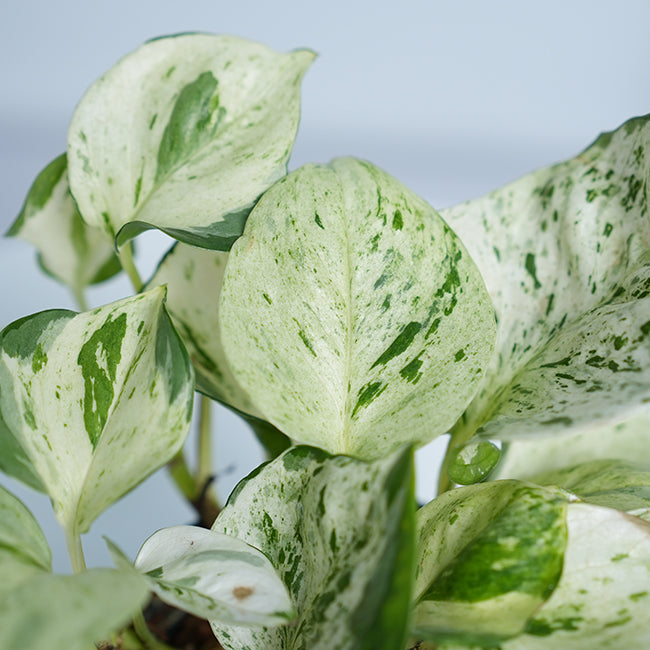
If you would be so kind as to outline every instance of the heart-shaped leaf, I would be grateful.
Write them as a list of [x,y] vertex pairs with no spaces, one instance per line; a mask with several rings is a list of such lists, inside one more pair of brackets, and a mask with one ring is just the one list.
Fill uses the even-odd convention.
[[91,227],[82,220],[69,191],[66,154],[63,154],[50,163],[39,175],[30,189],[21,212],[7,234],[29,241],[39,250],[39,263],[46,272],[70,287],[77,297],[87,285],[103,281],[117,273],[121,268],[111,240],[102,229]]
[[[289,594],[268,559],[258,550],[238,539],[203,528],[191,526],[176,526],[158,531],[144,543],[135,561],[135,569],[144,574],[150,587],[164,602],[195,615],[218,623],[249,626],[273,626],[285,623],[295,615]],[[119,566],[128,562],[110,542],[109,547]]]
[[189,430],[193,392],[193,375],[187,354],[164,309],[164,289],[160,288],[78,315],[64,311],[46,311],[16,321],[0,332],[0,410],[6,426],[5,434],[22,453],[17,459],[6,455],[4,447],[0,452],[4,470],[20,478],[26,462],[52,500],[57,517],[69,533],[85,532],[98,514],[173,456],[181,446]]
[[213,530],[238,537],[264,552],[279,572],[290,592],[299,616],[290,626],[261,630],[219,625],[212,625],[223,647],[230,649],[282,650],[348,648],[364,650],[392,650],[403,647],[407,628],[413,572],[414,538],[413,462],[411,452],[402,450],[383,460],[367,463],[345,456],[333,456],[312,447],[294,447],[241,482],[213,526]]
[[267,192],[251,214],[244,234],[232,249],[226,269],[220,307],[222,341],[232,372],[267,419],[294,440],[317,445],[335,453],[347,453],[367,458],[381,457],[405,443],[423,444],[449,429],[472,397],[491,354],[495,318],[480,275],[457,237],[427,204],[394,179],[368,163],[346,158],[326,166],[308,165],[286,177]]
[[437,643],[452,642],[491,647],[522,632],[527,622],[552,592],[560,578],[567,537],[565,521],[568,500],[551,491],[515,481],[500,481],[456,489],[441,495],[418,511],[418,567],[415,590],[416,602],[412,626],[415,637]]
[[280,55],[261,45],[233,37],[202,34],[184,34],[150,41],[123,59],[90,87],[75,111],[68,135],[68,155],[71,190],[83,218],[89,223],[104,228],[120,244],[147,228],[157,228],[177,239],[208,248],[226,250],[241,233],[247,215],[258,196],[284,174],[298,125],[300,80],[315,55],[305,50]]
[[621,422],[634,415],[650,397],[650,220],[647,213],[648,144],[650,140],[650,118],[633,118],[616,131],[601,135],[595,143],[574,159],[534,173],[483,198],[442,212],[462,239],[482,273],[494,301],[499,323],[495,359],[485,378],[482,389],[454,434],[457,446],[476,433],[485,438],[515,440],[524,437],[578,432]]

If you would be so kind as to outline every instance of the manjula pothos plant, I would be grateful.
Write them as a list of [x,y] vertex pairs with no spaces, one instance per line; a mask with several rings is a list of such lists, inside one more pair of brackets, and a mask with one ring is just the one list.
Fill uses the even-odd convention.
[[[52,574],[49,547],[36,521],[20,501],[0,488],[0,649],[9,650],[196,647],[153,628],[150,596],[208,622],[216,637],[206,646],[240,650],[463,648],[541,649],[645,648],[650,645],[650,224],[648,205],[650,117],[635,118],[599,138],[574,159],[542,169],[482,198],[439,212],[369,162],[347,158],[286,171],[299,119],[300,82],[314,55],[305,50],[282,54],[234,37],[188,34],[152,40],[119,62],[86,91],[70,122],[67,151],[39,174],[10,233],[36,245],[42,269],[72,289],[82,311],[48,310],[11,323],[0,333],[0,468],[50,497],[68,542],[74,575]],[[204,524],[154,531],[133,562],[107,539],[116,568],[86,570],[80,539],[102,511],[163,464]],[[211,488],[209,400],[216,400],[246,418],[268,452],[269,461],[240,482],[222,508]],[[413,450],[448,431],[451,435],[436,499],[415,506]],[[132,238],[153,227],[177,240],[145,284],[134,265]],[[135,295],[88,310],[84,289],[124,269]],[[191,469],[182,455],[196,389],[200,394],[199,467]]]

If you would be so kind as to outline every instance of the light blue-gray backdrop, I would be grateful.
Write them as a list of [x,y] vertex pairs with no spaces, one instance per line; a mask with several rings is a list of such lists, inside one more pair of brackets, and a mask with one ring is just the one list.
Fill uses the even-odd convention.
[[[116,60],[152,36],[187,31],[229,33],[257,40],[281,51],[307,46],[320,54],[304,81],[302,119],[291,168],[308,161],[323,162],[342,154],[363,157],[386,169],[439,208],[482,194],[536,168],[576,154],[602,131],[614,128],[629,117],[650,112],[650,38],[650,1],[548,0],[542,3],[501,0],[415,1],[348,0],[255,2],[120,0],[102,2],[23,0],[3,3],[0,13],[0,227],[3,233],[17,215],[28,186],[41,168],[64,149],[67,121],[84,90]],[[163,472],[159,473],[105,513],[83,540],[89,565],[110,564],[100,536],[108,535],[133,556],[146,537],[159,527],[191,521],[192,514],[176,495]],[[37,272],[32,248],[18,241],[0,240],[0,328],[16,318],[50,307],[74,307],[67,291]],[[215,452],[219,491],[224,497],[238,478],[262,458],[249,433],[231,416],[219,410],[217,425],[222,434]],[[68,570],[64,543],[46,499],[1,476],[0,481],[19,494],[38,516],[52,544],[57,570]],[[418,456],[418,490],[421,500],[432,495],[437,447]],[[90,293],[92,303],[108,302],[130,292],[125,282],[119,280]],[[159,236],[146,235],[140,248],[143,273],[152,267],[155,253],[166,245]]]

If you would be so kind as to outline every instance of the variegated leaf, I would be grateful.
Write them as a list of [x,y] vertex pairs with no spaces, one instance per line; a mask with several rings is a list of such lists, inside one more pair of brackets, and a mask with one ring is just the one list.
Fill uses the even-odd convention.
[[78,295],[88,285],[103,281],[118,272],[121,268],[112,241],[103,230],[88,225],[81,218],[69,191],[66,154],[63,154],[50,163],[39,175],[30,189],[20,214],[7,234],[29,241],[39,250],[39,263],[46,272],[67,285]]
[[103,227],[120,244],[145,229],[155,227],[180,240],[207,248],[226,250],[241,233],[247,215],[258,196],[284,174],[298,125],[300,80],[315,55],[305,50],[280,55],[261,45],[233,37],[202,34],[184,34],[150,41],[115,65],[86,92],[72,119],[67,140],[71,191],[86,222]]
[[453,642],[492,647],[506,639],[522,632],[527,622],[552,592],[560,578],[566,542],[566,498],[548,490],[515,481],[500,481],[456,489],[441,495],[418,511],[418,565],[415,588],[416,602],[412,624],[414,637],[437,643]]
[[495,304],[499,324],[495,359],[484,380],[483,388],[455,432],[455,444],[460,444],[476,432],[482,437],[515,440],[523,437],[572,433],[623,421],[634,415],[650,397],[650,222],[647,203],[648,158],[645,152],[650,141],[650,119],[645,117],[631,120],[616,131],[601,135],[595,143],[574,159],[534,173],[483,198],[450,209],[442,213],[462,239],[482,273]]
[[213,526],[213,530],[238,537],[265,553],[279,572],[289,590],[298,613],[298,619],[286,627],[257,630],[213,624],[214,630],[222,645],[230,650],[279,650],[318,649],[392,650],[403,647],[407,627],[413,572],[414,548],[413,460],[411,452],[402,450],[384,459],[369,464],[346,456],[331,456],[318,448],[293,447],[271,463],[257,470],[238,485]]
[[222,345],[219,329],[219,304],[223,275],[228,257],[226,252],[204,250],[178,242],[162,260],[147,286],[167,285],[167,307],[191,357],[195,369],[197,390],[220,402],[246,414],[260,417],[246,392],[238,383],[229,367]]
[[160,599],[175,607],[220,624],[252,626],[275,626],[289,621],[295,615],[289,594],[270,562],[260,551],[238,539],[203,528],[191,526],[176,526],[158,531],[144,543],[135,561],[135,568],[145,575],[150,586]]
[[181,446],[189,430],[193,392],[193,375],[187,354],[164,309],[164,288],[156,289],[80,315],[63,311],[46,311],[16,321],[0,332],[0,411],[15,447],[22,451],[18,458],[7,457],[2,448],[3,469],[19,478],[26,461],[52,500],[57,517],[68,532],[85,532],[99,513],[173,456]]
[[252,213],[243,236],[232,249],[225,274],[220,306],[222,341],[232,370],[267,420],[297,441],[321,446],[329,451],[371,458],[381,457],[405,443],[423,444],[450,428],[471,399],[491,354],[495,326],[493,311],[481,277],[459,240],[431,207],[391,177],[368,163],[344,158],[326,166],[308,165],[287,176],[264,195]]

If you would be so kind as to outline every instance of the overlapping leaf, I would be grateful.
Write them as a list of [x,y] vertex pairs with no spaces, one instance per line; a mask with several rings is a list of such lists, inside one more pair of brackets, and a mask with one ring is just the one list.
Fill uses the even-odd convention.
[[231,649],[282,650],[346,648],[364,650],[390,650],[403,647],[407,626],[412,581],[414,517],[412,453],[403,450],[383,460],[367,463],[344,456],[332,456],[318,449],[303,446],[293,448],[240,483],[214,525],[213,530],[238,537],[263,551],[277,569],[289,589],[298,613],[298,619],[287,627],[259,630],[212,625],[223,647]]
[[320,446],[333,452],[378,458],[406,442],[424,444],[451,426],[471,399],[492,351],[494,315],[480,275],[457,237],[428,205],[395,180],[368,163],[345,158],[326,166],[306,166],[286,177],[267,192],[252,213],[243,236],[232,249],[225,274],[220,307],[222,341],[233,373],[266,418],[294,440]]
[[85,286],[106,280],[119,271],[120,266],[111,240],[102,229],[91,227],[82,220],[70,193],[68,184],[67,159],[64,154],[52,161],[39,175],[30,189],[21,213],[7,234],[29,241],[39,250],[39,262],[45,271],[70,287],[77,296]]
[[483,198],[442,212],[462,239],[482,273],[495,304],[499,324],[495,359],[485,378],[483,388],[455,433],[459,444],[477,431],[482,437],[512,440],[528,436],[584,431],[624,421],[638,412],[650,395],[650,221],[647,211],[648,147],[650,140],[650,120],[646,117],[631,120],[616,131],[605,134],[575,159],[534,173]]
[[180,240],[208,248],[227,250],[242,231],[245,219],[258,196],[284,174],[298,125],[300,81],[314,54],[305,50],[280,55],[263,46],[233,37],[202,34],[187,34],[150,41],[120,61],[88,90],[73,116],[67,140],[71,191],[87,223],[102,227],[121,244],[146,228],[157,228]]
[[522,632],[527,622],[551,593],[560,579],[566,542],[566,499],[553,492],[515,481],[499,481],[446,492],[418,511],[418,566],[415,589],[416,604],[414,612],[413,631],[415,637],[437,643],[452,642],[483,646],[493,646]]
[[56,515],[68,532],[85,532],[98,514],[171,457],[179,449],[188,433],[193,393],[193,376],[187,355],[163,308],[164,290],[160,288],[80,315],[64,311],[46,311],[18,320],[0,332],[0,409],[5,425],[0,441],[11,443],[10,447],[1,449],[0,460],[5,471],[20,478],[29,470],[52,499]]

